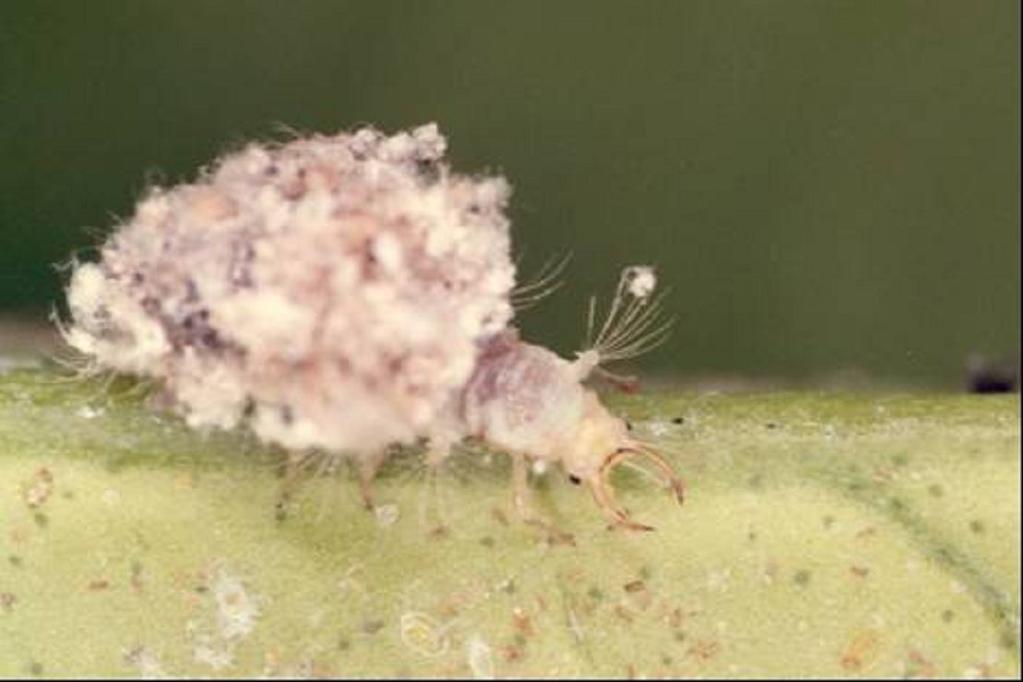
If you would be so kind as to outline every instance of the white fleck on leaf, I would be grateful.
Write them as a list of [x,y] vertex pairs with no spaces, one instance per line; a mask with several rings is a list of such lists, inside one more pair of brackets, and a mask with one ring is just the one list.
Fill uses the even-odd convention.
[[400,516],[400,512],[399,507],[395,504],[376,505],[373,510],[377,523],[383,527],[388,527],[396,523]]
[[402,614],[400,621],[400,633],[403,644],[413,651],[423,656],[433,658],[447,653],[449,646],[449,641],[444,627],[429,615],[421,612],[409,612]]
[[467,657],[468,664],[474,679],[495,679],[492,651],[490,646],[482,636],[478,634],[474,634],[468,641],[466,645]]

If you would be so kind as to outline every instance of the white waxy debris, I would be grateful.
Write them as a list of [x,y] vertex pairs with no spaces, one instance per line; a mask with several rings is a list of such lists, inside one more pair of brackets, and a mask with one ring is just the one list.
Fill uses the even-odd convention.
[[254,630],[260,615],[259,600],[248,592],[241,581],[222,567],[218,569],[213,587],[213,593],[216,600],[218,633],[225,640],[239,639],[248,635]]
[[638,299],[644,299],[649,297],[656,287],[657,283],[656,275],[652,266],[631,266],[628,270],[628,290],[629,294]]
[[83,419],[90,420],[100,417],[104,414],[104,410],[101,408],[97,408],[86,405],[76,411],[76,416],[77,416]]
[[384,504],[375,506],[373,510],[377,523],[383,527],[388,527],[394,525],[400,517],[400,510],[396,504]]
[[474,679],[495,679],[492,651],[490,646],[484,638],[478,634],[473,634],[466,643],[467,659],[469,667]]
[[218,160],[192,183],[151,190],[101,248],[98,262],[75,264],[66,295],[72,320],[63,334],[70,345],[92,358],[94,367],[133,373],[160,381],[171,403],[193,427],[231,428],[245,422],[261,439],[292,448],[312,448],[369,456],[386,446],[423,437],[471,376],[482,341],[505,328],[513,313],[509,298],[515,280],[505,206],[511,190],[505,180],[454,173],[445,162],[446,140],[434,123],[389,137],[373,129],[295,139],[282,144],[251,144]]

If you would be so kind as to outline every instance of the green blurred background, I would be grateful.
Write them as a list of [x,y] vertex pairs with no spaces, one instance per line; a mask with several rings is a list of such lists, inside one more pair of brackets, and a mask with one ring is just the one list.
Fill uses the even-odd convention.
[[562,291],[522,317],[526,334],[566,353],[577,346],[584,330],[586,298],[595,291],[607,295],[623,264],[655,263],[673,292],[669,305],[678,322],[671,342],[639,364],[675,377],[732,376],[813,381],[847,370],[887,382],[943,386],[958,385],[969,353],[1014,357],[1020,344],[1019,4],[1016,0],[856,2],[777,0],[587,2],[485,1],[404,2],[272,1],[40,2],[2,0],[0,18],[0,316],[42,319],[61,294],[61,276],[52,265],[93,242],[131,209],[147,184],[189,180],[198,166],[251,136],[272,137],[280,126],[327,132],[368,122],[389,130],[436,120],[447,134],[457,169],[503,171],[515,186],[512,215],[526,273],[554,254],[574,253]]

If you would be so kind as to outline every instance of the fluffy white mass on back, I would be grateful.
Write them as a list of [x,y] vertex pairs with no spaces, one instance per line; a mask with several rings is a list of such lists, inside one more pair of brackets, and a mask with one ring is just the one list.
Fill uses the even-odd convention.
[[287,447],[363,452],[433,434],[473,371],[480,345],[507,325],[513,312],[508,298],[515,282],[505,208],[510,188],[501,177],[470,178],[452,172],[443,159],[447,141],[432,124],[388,137],[370,128],[331,136],[314,136],[276,145],[253,144],[220,160],[194,183],[149,191],[130,220],[118,228],[102,247],[99,262],[76,265],[67,290],[71,319],[66,340],[101,367],[158,379],[170,399],[191,425],[230,428],[245,420],[260,437]]

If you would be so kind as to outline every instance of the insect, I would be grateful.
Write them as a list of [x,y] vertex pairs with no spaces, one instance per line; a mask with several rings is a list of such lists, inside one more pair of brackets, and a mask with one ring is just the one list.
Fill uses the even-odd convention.
[[573,482],[585,483],[613,525],[642,530],[616,502],[608,480],[613,467],[632,457],[650,459],[680,503],[684,487],[666,460],[648,445],[631,436],[623,420],[611,414],[584,383],[594,373],[619,382],[603,365],[642,354],[667,337],[652,267],[626,268],[606,318],[596,330],[596,307],[591,300],[588,348],[571,361],[521,339],[512,323],[515,307],[534,302],[549,290],[550,277],[516,288],[506,207],[511,189],[502,177],[459,175],[445,161],[446,140],[434,124],[389,136],[371,128],[333,135],[313,135],[275,144],[251,144],[218,160],[193,182],[149,191],[139,202],[133,216],[110,233],[94,262],[73,262],[66,296],[71,319],[57,323],[67,343],[85,358],[83,371],[128,373],[155,380],[163,397],[193,428],[243,427],[303,458],[314,452],[329,458],[348,458],[357,464],[364,500],[372,506],[371,482],[394,445],[425,443],[427,463],[440,465],[458,443],[471,438],[512,455],[515,506],[524,518],[533,519],[527,482],[529,461],[561,464]]

